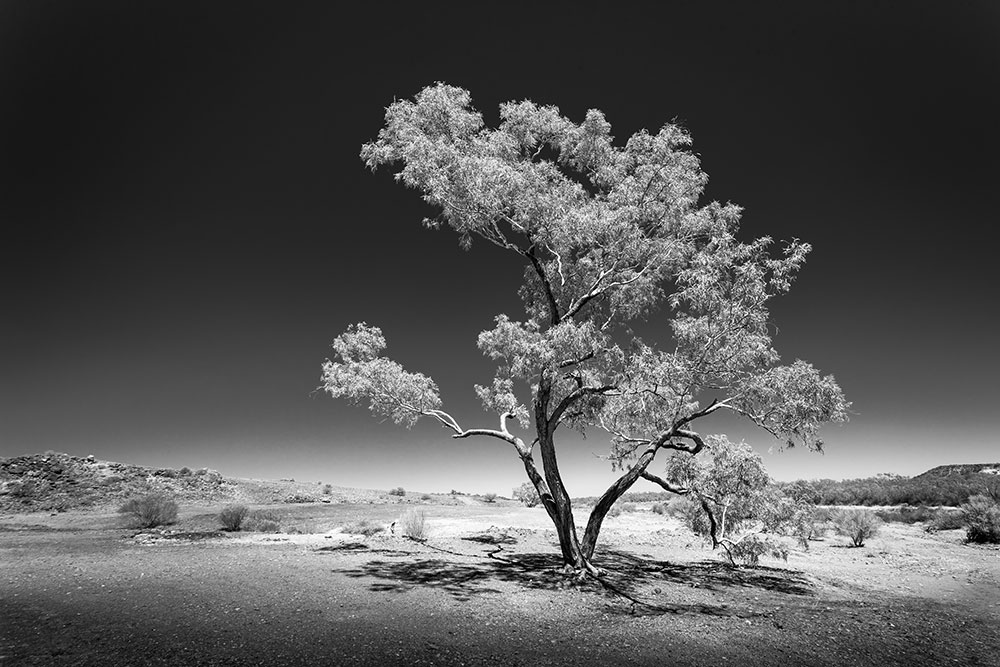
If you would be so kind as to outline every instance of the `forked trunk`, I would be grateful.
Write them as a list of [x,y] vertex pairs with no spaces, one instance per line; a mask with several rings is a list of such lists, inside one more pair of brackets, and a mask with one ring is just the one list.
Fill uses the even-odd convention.
[[634,484],[645,470],[653,459],[656,451],[646,451],[639,458],[622,476],[618,478],[600,498],[591,513],[584,536],[582,547],[582,554],[588,562],[592,559],[598,538],[603,522],[611,508]]

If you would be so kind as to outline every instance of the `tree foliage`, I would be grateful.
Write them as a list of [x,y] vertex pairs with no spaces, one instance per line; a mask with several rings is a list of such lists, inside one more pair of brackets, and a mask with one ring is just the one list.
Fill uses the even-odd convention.
[[[478,338],[479,350],[497,365],[493,379],[474,388],[486,411],[499,415],[499,427],[464,429],[442,406],[435,382],[384,357],[385,339],[377,327],[355,324],[334,341],[335,358],[324,363],[322,381],[330,395],[366,402],[374,413],[408,426],[422,417],[433,417],[460,438],[482,435],[512,444],[557,529],[566,563],[587,570],[603,519],[615,501],[642,476],[671,491],[683,491],[676,481],[652,475],[647,469],[659,451],[666,449],[692,456],[707,448],[693,422],[722,409],[741,415],[788,444],[820,449],[819,425],[846,419],[848,405],[835,381],[801,360],[782,366],[770,336],[768,301],[788,290],[811,247],[795,240],[773,253],[771,238],[739,240],[740,208],[734,204],[699,203],[707,181],[686,130],[669,123],[656,132],[640,131],[618,146],[602,112],[590,109],[580,124],[567,119],[556,108],[527,101],[501,104],[499,126],[490,129],[464,89],[438,83],[388,107],[379,137],[362,148],[361,157],[369,168],[393,167],[397,181],[418,191],[439,213],[423,222],[429,227],[451,227],[466,250],[477,240],[495,244],[525,266],[519,293],[524,306],[523,318],[502,314]],[[555,455],[556,432],[563,426],[586,432],[598,428],[608,436],[613,466],[621,473],[596,504],[581,542]],[[649,318],[657,325],[657,341],[634,336],[632,324]],[[507,430],[510,418],[535,432],[527,441]],[[541,472],[533,460],[535,451],[542,456]]]

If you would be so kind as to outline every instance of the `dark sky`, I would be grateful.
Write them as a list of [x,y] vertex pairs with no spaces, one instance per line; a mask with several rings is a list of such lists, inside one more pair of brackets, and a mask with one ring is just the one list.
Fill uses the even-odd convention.
[[[501,102],[522,98],[555,105],[576,121],[591,107],[604,110],[618,138],[674,120],[689,128],[710,180],[709,197],[745,206],[744,234],[806,239],[816,247],[792,292],[771,309],[784,359],[804,358],[837,377],[856,411],[849,425],[827,430],[825,456],[796,450],[764,456],[779,479],[918,473],[937,464],[1000,460],[996,285],[996,185],[1000,172],[1000,11],[995,3],[679,3],[654,16],[609,3],[603,11],[493,4],[490,10],[398,9],[372,2],[369,14],[343,14],[334,3],[58,2],[0,1],[0,218],[3,222],[0,396],[0,457],[52,450],[149,465],[211,467],[230,475],[319,480],[347,486],[506,492],[524,476],[515,455],[494,441],[453,441],[433,423],[407,431],[371,419],[366,410],[313,393],[330,341],[350,323],[363,320],[384,328],[394,358],[437,379],[448,409],[466,426],[492,425],[471,390],[492,375],[474,340],[497,313],[522,314],[516,292],[522,268],[482,243],[463,253],[452,233],[425,231],[418,222],[428,213],[416,194],[362,168],[358,149],[380,129],[385,106],[438,80],[465,87],[489,120]],[[597,432],[586,441],[566,438],[563,458],[571,494],[595,494],[611,479]],[[717,425],[767,453],[771,439],[730,422]]]

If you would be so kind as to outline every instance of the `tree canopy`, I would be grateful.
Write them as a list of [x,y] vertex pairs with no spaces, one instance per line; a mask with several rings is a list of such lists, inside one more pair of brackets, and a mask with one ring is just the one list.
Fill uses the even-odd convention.
[[[848,404],[834,379],[801,360],[782,366],[770,336],[768,300],[788,290],[811,248],[795,240],[774,252],[771,238],[740,240],[740,207],[717,202],[699,203],[707,182],[686,130],[669,123],[655,133],[640,131],[618,146],[602,112],[590,109],[580,124],[563,117],[557,108],[526,101],[502,104],[498,127],[488,128],[466,90],[440,83],[389,106],[378,138],[362,147],[361,156],[368,168],[394,167],[396,180],[420,193],[439,213],[423,221],[428,227],[452,227],[465,250],[482,240],[502,248],[525,267],[519,293],[525,308],[520,318],[501,313],[477,341],[482,354],[496,362],[495,377],[474,389],[486,410],[499,416],[499,427],[465,429],[442,407],[437,387],[429,377],[406,370],[383,355],[387,343],[378,327],[357,323],[334,341],[335,358],[323,365],[323,387],[333,396],[368,402],[372,411],[409,427],[421,417],[434,417],[458,437],[487,436],[513,444],[557,529],[567,564],[588,569],[601,523],[610,507],[640,476],[681,494],[684,486],[646,470],[663,448],[694,456],[707,446],[704,436],[694,428],[696,420],[723,409],[740,415],[787,444],[820,449],[819,426],[846,420]],[[596,429],[608,435],[612,463],[621,473],[596,506],[580,543],[555,455],[555,434],[563,425],[583,432]],[[530,443],[512,434],[506,425],[510,418],[535,431]],[[639,320],[655,324],[655,339],[641,340],[632,329]],[[536,448],[543,458],[541,474],[532,460]]]

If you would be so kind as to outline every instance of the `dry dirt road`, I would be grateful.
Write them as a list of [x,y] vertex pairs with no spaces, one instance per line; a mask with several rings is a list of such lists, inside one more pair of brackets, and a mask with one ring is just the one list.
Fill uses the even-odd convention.
[[559,575],[554,536],[542,510],[510,507],[428,507],[429,539],[421,544],[389,533],[368,538],[343,534],[333,526],[361,516],[391,522],[399,506],[301,506],[294,517],[310,534],[245,535],[215,533],[210,511],[185,513],[175,535],[136,535],[111,514],[81,513],[0,517],[0,665],[665,665],[1000,665],[1000,550],[961,544],[959,532],[928,535],[917,526],[889,525],[863,549],[847,548],[845,539],[833,537],[755,570],[733,570],[670,519],[640,511],[608,521],[601,558],[609,584],[639,604],[594,582],[576,587]]

